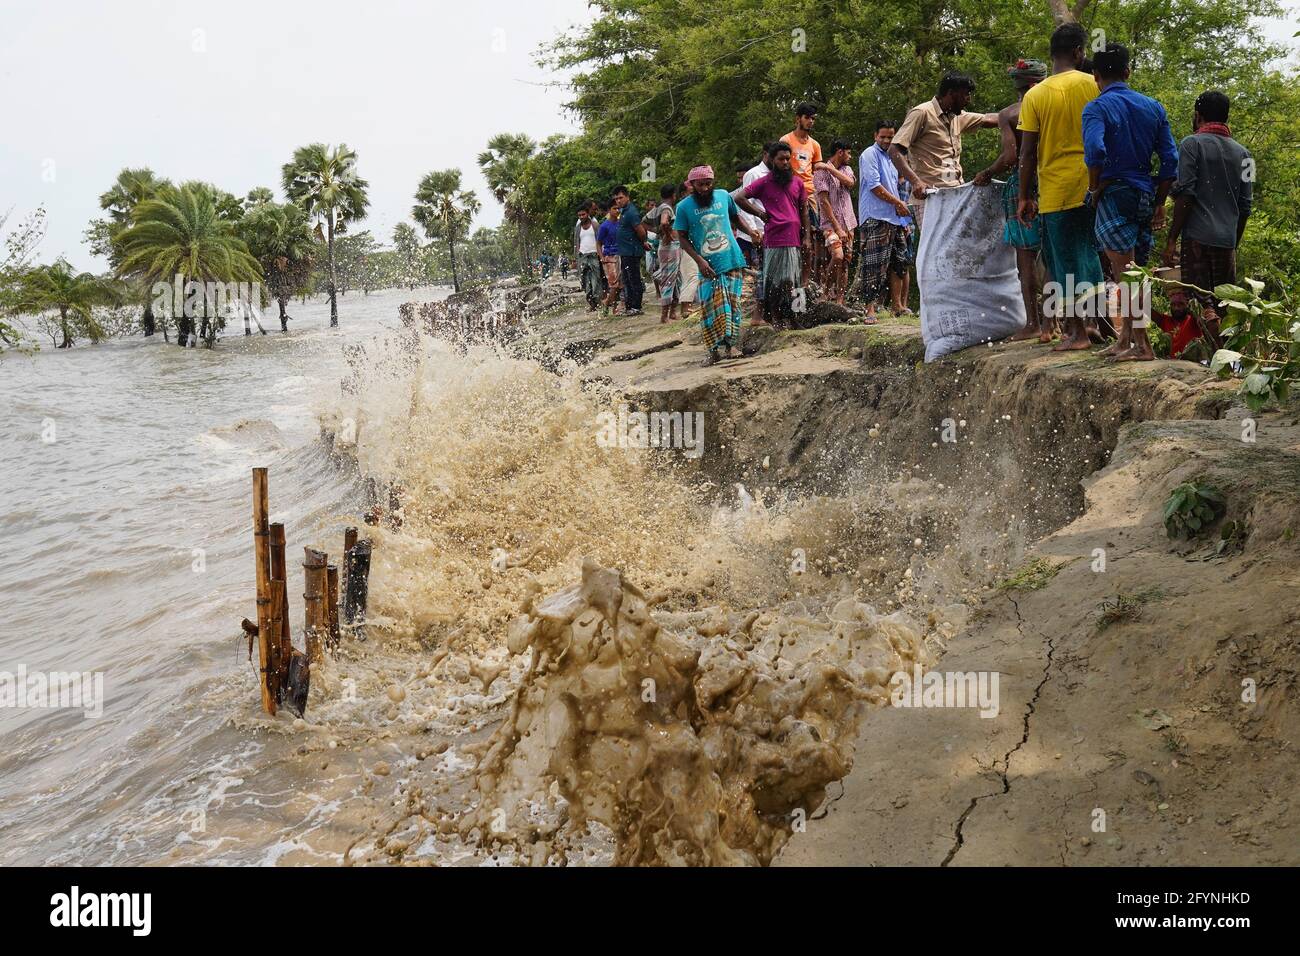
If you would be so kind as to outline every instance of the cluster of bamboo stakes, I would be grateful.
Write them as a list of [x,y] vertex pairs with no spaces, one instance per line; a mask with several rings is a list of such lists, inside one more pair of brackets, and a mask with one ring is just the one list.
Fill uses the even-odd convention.
[[305,653],[296,651],[292,645],[287,586],[284,524],[269,522],[269,485],[266,467],[253,468],[253,518],[256,579],[257,630],[262,707],[272,717],[290,689],[290,673],[296,655],[300,659],[295,672],[304,676],[304,686],[292,689],[301,692],[300,711],[305,704],[306,694],[305,678],[311,665],[320,662],[327,647],[332,650],[339,645],[344,630],[363,641],[371,547],[370,539],[359,541],[357,527],[345,529],[343,595],[341,606],[339,567],[329,563],[327,553],[311,547],[305,547],[304,570]]

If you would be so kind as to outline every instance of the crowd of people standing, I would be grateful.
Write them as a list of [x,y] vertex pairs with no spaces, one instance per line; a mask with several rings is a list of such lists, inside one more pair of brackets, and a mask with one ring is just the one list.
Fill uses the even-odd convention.
[[971,180],[976,188],[990,188],[1002,176],[1003,241],[1014,249],[1028,323],[1014,338],[1052,342],[1060,331],[1058,350],[1087,349],[1113,338],[1103,352],[1118,362],[1155,358],[1148,336],[1150,298],[1114,294],[1130,264],[1147,264],[1156,234],[1169,225],[1161,257],[1165,269],[1181,266],[1179,293],[1169,299],[1190,323],[1190,302],[1199,303],[1196,325],[1210,340],[1218,336],[1216,285],[1235,282],[1235,252],[1251,212],[1254,161],[1228,128],[1229,100],[1222,92],[1206,91],[1196,99],[1191,134],[1176,143],[1164,106],[1129,87],[1131,52],[1118,42],[1100,44],[1088,59],[1089,36],[1077,23],[1056,28],[1049,44],[1051,63],[1021,58],[1006,71],[1017,99],[998,113],[967,110],[977,87],[964,73],[946,73],[934,98],[911,108],[901,124],[882,118],[854,167],[851,142],[837,137],[826,152],[813,136],[818,110],[811,102],[796,107],[793,130],[763,146],[758,163],[736,165],[732,189],[721,188],[710,165],[695,166],[680,185],[664,186],[654,207],[643,214],[624,185],[616,188],[605,205],[589,200],[578,211],[572,249],[590,309],[640,315],[649,274],[666,323],[699,302],[707,365],[738,353],[742,322],[741,301],[745,274],[755,277],[752,322],[788,328],[813,295],[852,307],[859,321],[873,323],[885,307],[896,315],[909,314],[910,276],[928,200],[935,190],[964,186],[963,137],[982,129],[999,129],[1001,148],[994,162]]

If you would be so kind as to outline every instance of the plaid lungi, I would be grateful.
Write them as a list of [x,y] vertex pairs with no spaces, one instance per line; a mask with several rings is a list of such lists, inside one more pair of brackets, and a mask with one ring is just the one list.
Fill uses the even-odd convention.
[[[1041,246],[1040,225],[1038,218],[1032,219],[1028,225],[1021,224],[1018,219],[1019,170],[1013,168],[1004,186],[1002,198],[1002,206],[1006,222],[1004,228],[1003,241],[1017,248],[1037,251]],[[1037,198],[1037,192],[1035,188],[1031,193],[1031,198]]]
[[1105,188],[1096,204],[1095,233],[1098,244],[1102,249],[1117,252],[1133,250],[1135,263],[1143,266],[1149,257],[1153,241],[1151,225],[1153,216],[1153,195],[1127,183],[1112,182]]
[[1221,298],[1212,292],[1219,284],[1236,284],[1235,249],[1211,246],[1195,241],[1184,236],[1181,241],[1181,279],[1185,283],[1207,291],[1187,290],[1201,305],[1203,314],[1219,315],[1218,304]]
[[743,269],[735,269],[723,273],[712,279],[700,278],[700,295],[702,303],[702,330],[704,344],[710,352],[722,345],[739,347],[740,343],[742,314],[740,307],[743,283]]
[[861,240],[857,275],[850,293],[851,298],[867,304],[878,304],[886,301],[889,291],[889,275],[891,271],[899,277],[905,276],[910,257],[906,227],[875,219],[868,219],[858,228]]
[[799,286],[801,275],[801,249],[797,246],[765,248],[762,279],[764,287],[764,299],[768,317],[777,326],[789,324],[793,317],[792,293],[795,287]]

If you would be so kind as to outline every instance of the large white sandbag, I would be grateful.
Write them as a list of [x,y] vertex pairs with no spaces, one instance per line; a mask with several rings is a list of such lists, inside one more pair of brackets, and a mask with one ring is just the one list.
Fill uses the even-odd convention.
[[984,188],[973,184],[932,190],[927,194],[917,260],[917,272],[921,302],[921,325],[927,363],[962,348],[1004,338],[1023,328],[1027,319],[1020,290],[1014,248],[1002,241],[1004,218],[1001,205],[1002,184],[996,182]]

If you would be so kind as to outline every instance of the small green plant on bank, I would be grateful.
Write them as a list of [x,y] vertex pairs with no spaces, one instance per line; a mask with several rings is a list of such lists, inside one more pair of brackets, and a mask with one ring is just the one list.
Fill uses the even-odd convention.
[[1207,483],[1195,481],[1183,483],[1174,488],[1166,502],[1164,510],[1164,522],[1167,534],[1171,538],[1191,539],[1199,536],[1224,514],[1226,507],[1226,497],[1215,487]]
[[1105,600],[1098,605],[1098,613],[1096,621],[1097,631],[1102,632],[1114,624],[1141,619],[1144,605],[1163,596],[1163,590],[1157,586],[1134,592],[1120,592],[1112,599]]
[[1018,590],[1031,591],[1045,587],[1068,562],[1057,563],[1046,557],[1038,557],[1028,562],[997,586],[998,591]]

